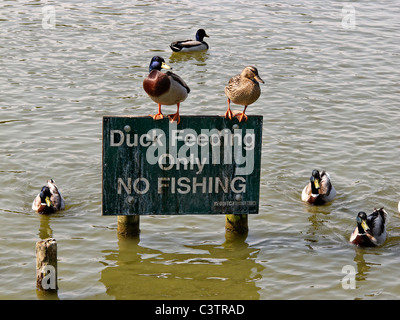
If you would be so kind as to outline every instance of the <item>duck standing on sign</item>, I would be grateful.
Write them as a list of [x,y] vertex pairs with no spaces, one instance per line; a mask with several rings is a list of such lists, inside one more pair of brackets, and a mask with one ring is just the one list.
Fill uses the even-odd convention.
[[161,105],[177,105],[177,113],[168,115],[172,123],[175,120],[179,124],[180,120],[179,111],[180,103],[186,99],[190,91],[190,89],[183,79],[171,71],[167,71],[166,73],[161,72],[161,69],[172,69],[165,62],[163,58],[155,55],[151,60],[149,67],[149,73],[143,82],[143,88],[150,98],[158,104],[158,113],[154,115],[150,115],[154,120],[163,119],[164,117],[161,111]]
[[244,114],[248,106],[253,103],[260,97],[261,91],[259,83],[265,83],[259,76],[257,68],[253,66],[248,66],[239,74],[233,77],[229,80],[228,84],[225,88],[225,93],[228,98],[228,108],[225,114],[225,118],[232,120],[234,115],[230,108],[231,101],[236,104],[244,105],[244,111],[235,115],[239,118],[239,122],[247,121],[247,116]]
[[49,214],[54,213],[65,208],[65,202],[55,183],[56,182],[52,179],[47,180],[47,185],[43,186],[40,193],[36,196],[32,204],[32,209],[37,212],[43,214]]
[[172,51],[177,52],[196,52],[201,51],[208,50],[209,46],[203,39],[205,38],[203,37],[209,37],[206,33],[204,29],[199,29],[196,34],[196,40],[188,40],[178,41],[171,43],[170,47]]

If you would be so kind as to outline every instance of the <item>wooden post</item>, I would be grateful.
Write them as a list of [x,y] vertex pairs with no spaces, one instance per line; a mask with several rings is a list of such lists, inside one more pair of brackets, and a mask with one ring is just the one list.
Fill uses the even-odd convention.
[[43,240],[36,242],[36,285],[37,289],[41,291],[43,290],[49,292],[57,292],[58,288],[57,281],[57,244],[56,239],[52,238],[48,238]]
[[121,235],[129,237],[134,237],[139,235],[140,233],[140,216],[138,215],[128,215],[126,216],[118,216],[118,219],[117,232]]
[[238,235],[242,236],[247,235],[248,231],[248,214],[228,214],[227,216],[226,214],[225,225],[226,233],[228,233],[234,236],[234,235]]

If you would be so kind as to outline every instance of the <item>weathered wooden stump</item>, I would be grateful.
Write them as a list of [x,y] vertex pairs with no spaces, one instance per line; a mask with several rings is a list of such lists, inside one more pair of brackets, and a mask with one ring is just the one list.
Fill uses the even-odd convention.
[[135,237],[139,235],[140,233],[140,216],[138,215],[129,215],[127,216],[118,216],[118,220],[117,229],[118,234],[128,237]]
[[248,233],[248,215],[246,214],[231,214],[224,216],[226,217],[225,222],[225,226],[226,232],[239,235],[244,235]]
[[38,290],[42,291],[55,292],[58,290],[57,277],[57,244],[56,239],[52,238],[47,238],[36,243],[36,286]]

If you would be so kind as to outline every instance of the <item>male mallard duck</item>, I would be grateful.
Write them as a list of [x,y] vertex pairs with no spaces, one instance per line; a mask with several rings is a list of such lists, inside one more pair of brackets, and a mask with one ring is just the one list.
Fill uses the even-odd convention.
[[178,41],[171,43],[170,48],[175,52],[191,52],[207,50],[209,46],[204,40],[203,42],[204,37],[209,37],[206,33],[204,29],[199,29],[196,33],[196,40],[188,40]]
[[373,213],[368,216],[365,212],[359,212],[356,219],[357,225],[350,237],[350,242],[357,245],[366,247],[377,246],[385,242],[387,235],[385,224],[387,219],[387,214],[383,207],[382,209],[375,209]]
[[54,213],[59,210],[63,210],[65,208],[65,204],[64,200],[55,183],[54,179],[49,179],[46,186],[43,186],[40,193],[36,196],[32,204],[32,209],[39,213],[46,214]]
[[228,98],[228,108],[225,114],[225,118],[233,119],[233,114],[230,108],[230,103],[231,101],[236,104],[243,105],[245,106],[243,112],[236,115],[236,118],[240,116],[239,121],[240,122],[244,119],[245,122],[248,119],[245,113],[247,106],[255,102],[259,97],[261,93],[260,87],[258,82],[265,83],[258,74],[258,70],[253,66],[249,66],[244,68],[241,74],[235,76],[230,79],[227,86],[225,88],[225,93]]
[[190,90],[190,89],[181,77],[169,71],[165,73],[161,72],[161,68],[166,69],[171,69],[165,62],[163,58],[155,55],[151,60],[149,68],[149,75],[143,80],[143,88],[150,98],[158,104],[158,113],[155,115],[150,115],[155,120],[164,118],[161,112],[161,105],[172,105],[177,104],[177,112],[174,114],[168,115],[172,122],[176,120],[178,124],[180,123],[179,110],[180,103],[186,99]]
[[321,205],[334,199],[336,195],[336,191],[331,183],[329,174],[323,170],[320,175],[319,170],[313,170],[310,178],[310,182],[305,186],[302,192],[302,200],[311,204],[317,205]]

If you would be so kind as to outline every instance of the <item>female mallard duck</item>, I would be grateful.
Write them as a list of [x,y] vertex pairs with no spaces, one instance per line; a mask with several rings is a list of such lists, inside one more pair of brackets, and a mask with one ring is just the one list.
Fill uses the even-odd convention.
[[196,40],[188,40],[178,41],[171,43],[170,48],[175,52],[191,52],[207,50],[209,46],[204,40],[203,42],[204,37],[209,37],[206,33],[204,29],[199,29],[196,34]]
[[43,214],[48,214],[53,213],[57,211],[65,209],[65,204],[64,200],[55,183],[54,179],[49,179],[46,186],[43,186],[40,193],[36,196],[32,204],[32,209],[37,212]]
[[155,55],[151,60],[149,68],[149,75],[143,80],[143,88],[150,98],[158,104],[158,113],[155,115],[150,115],[154,120],[163,119],[163,115],[161,112],[161,105],[172,105],[177,104],[177,113],[168,115],[172,122],[177,121],[178,125],[180,121],[179,110],[180,103],[186,99],[190,90],[184,80],[177,75],[169,71],[165,73],[161,72],[161,68],[166,69],[171,69],[165,62],[163,58]]
[[233,119],[233,114],[230,108],[230,104],[231,100],[234,104],[244,105],[244,109],[242,113],[238,113],[235,117],[239,117],[239,122],[243,121],[241,120],[247,121],[247,117],[245,113],[247,106],[255,102],[259,97],[261,93],[260,87],[258,82],[265,83],[258,74],[258,70],[253,66],[249,66],[244,68],[241,74],[235,76],[230,79],[227,86],[225,88],[225,93],[228,98],[228,108],[225,114],[225,118]]
[[305,186],[302,192],[302,200],[311,204],[317,205],[321,205],[333,200],[336,195],[336,191],[331,183],[329,174],[323,170],[320,175],[319,170],[313,170],[310,178],[310,182]]
[[387,212],[382,208],[380,209],[375,209],[373,213],[368,216],[365,212],[359,212],[356,219],[357,225],[350,237],[350,242],[359,246],[367,247],[371,247],[380,245],[385,242],[387,235],[385,224],[387,219]]

